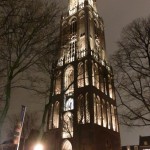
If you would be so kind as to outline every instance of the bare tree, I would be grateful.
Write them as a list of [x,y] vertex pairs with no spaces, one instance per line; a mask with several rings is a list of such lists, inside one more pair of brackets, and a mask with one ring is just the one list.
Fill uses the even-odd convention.
[[59,10],[58,6],[56,2],[52,1],[50,3],[46,3],[40,0],[2,0],[0,3],[0,51],[1,49],[0,58],[0,83],[1,99],[4,104],[0,114],[0,130],[1,130],[3,123],[10,105],[12,88],[17,87],[24,72],[32,66],[41,58],[50,53],[50,47],[55,43],[56,39],[56,32],[58,32],[57,19],[58,14],[59,16]]
[[150,17],[146,18],[140,18],[135,20],[124,28],[122,32],[120,41],[118,43],[118,49],[112,58],[114,69],[116,88],[119,100],[120,100],[119,106],[120,108],[120,119],[122,124],[130,126],[146,126],[150,125]]

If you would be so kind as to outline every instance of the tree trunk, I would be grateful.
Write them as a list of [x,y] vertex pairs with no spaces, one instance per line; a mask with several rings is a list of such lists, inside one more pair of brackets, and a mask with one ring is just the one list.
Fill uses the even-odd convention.
[[7,113],[9,108],[10,102],[11,88],[11,79],[9,78],[7,82],[7,84],[5,90],[5,97],[4,102],[5,100],[5,105],[1,114],[0,115],[0,139],[2,139],[2,134],[1,136],[2,130],[2,129]]

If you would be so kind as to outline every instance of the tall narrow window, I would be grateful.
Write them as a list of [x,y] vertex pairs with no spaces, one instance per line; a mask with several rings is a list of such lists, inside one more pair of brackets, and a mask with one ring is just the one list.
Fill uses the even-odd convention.
[[85,118],[84,105],[84,99],[83,95],[80,95],[78,98],[78,108],[77,112],[78,118],[78,123],[80,124],[84,124],[85,122]]
[[59,126],[59,102],[56,102],[54,106],[53,119],[53,128],[58,128]]
[[97,125],[101,125],[101,117],[102,119],[101,112],[101,102],[99,96],[96,97],[94,93],[94,123],[99,124]]
[[56,76],[55,89],[55,94],[60,94],[61,92],[61,72],[57,72]]
[[70,62],[74,61],[75,57],[76,44],[76,40],[73,40],[70,44],[70,60],[71,58]]
[[72,143],[71,145],[70,141],[66,140],[65,141],[62,146],[62,150],[72,150]]
[[88,70],[88,63],[89,62],[85,61],[85,85],[89,85],[89,81]]
[[105,77],[104,78],[104,91],[107,96],[107,81]]
[[84,85],[84,73],[83,68],[84,70],[83,65],[83,63],[80,63],[78,66],[78,87],[83,87]]
[[70,93],[72,93],[74,89],[74,70],[72,66],[71,66],[67,67],[67,68],[65,72],[65,76],[64,79],[65,81],[64,80],[65,85],[65,89],[67,94]]
[[77,22],[75,18],[71,21],[70,31],[72,35],[76,35],[77,33]]
[[98,20],[94,20],[94,28],[95,38],[99,37],[98,36],[98,29],[99,25],[97,21]]
[[53,105],[52,103],[49,113],[49,129],[52,129],[52,125],[53,115]]
[[92,84],[94,87],[95,83],[95,67],[93,61],[92,62]]
[[62,31],[62,38],[63,36],[62,40],[62,44],[63,46],[66,45],[66,44],[68,40],[68,27],[66,22],[63,26]]
[[97,102],[95,94],[93,95],[94,105],[94,123],[98,124],[97,123],[98,121],[97,120]]
[[75,60],[75,56],[76,46],[76,40],[74,39],[70,42],[70,46],[68,51],[66,51],[66,54],[65,63],[69,63]]
[[97,106],[98,120],[98,125],[101,125],[102,118],[101,107],[101,101],[99,96],[97,96]]
[[105,52],[103,48],[102,51],[102,60],[105,60]]
[[114,132],[116,129],[115,118],[115,114],[114,107],[115,106],[111,105],[111,109],[112,121],[112,125]]
[[88,93],[86,93],[85,98],[85,107],[86,111],[85,109],[86,113],[86,123],[90,123],[90,118],[89,105]]
[[109,94],[110,98],[114,98],[113,94],[112,81],[110,75],[108,77],[109,89]]
[[108,102],[107,105],[107,117],[108,129],[112,128],[111,127],[111,121],[110,110],[110,106]]
[[73,136],[73,114],[70,112],[66,112],[63,117],[63,136],[62,134],[63,138],[72,138]]
[[103,93],[104,91],[104,80],[103,75],[101,70],[100,73],[100,88]]
[[98,90],[99,88],[99,76],[98,67],[96,63],[93,64],[92,62],[92,78],[93,86],[95,86]]
[[106,112],[106,107],[104,99],[103,102],[102,108],[103,120],[103,127],[106,127],[107,123]]
[[116,125],[116,130],[115,131],[119,132],[118,120],[117,115],[117,110],[115,106],[114,110],[115,116],[115,125],[116,123],[115,127]]

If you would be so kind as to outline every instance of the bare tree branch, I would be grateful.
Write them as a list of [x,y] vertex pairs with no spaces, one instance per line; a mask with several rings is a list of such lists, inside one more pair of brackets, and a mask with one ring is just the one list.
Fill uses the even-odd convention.
[[115,80],[118,98],[120,101],[118,105],[120,109],[120,119],[122,124],[129,126],[149,126],[150,124],[150,25],[149,27],[150,21],[150,17],[146,18],[147,19],[141,18],[137,19],[123,29],[120,41],[118,43],[118,51],[113,55],[112,59],[113,67],[114,65]]

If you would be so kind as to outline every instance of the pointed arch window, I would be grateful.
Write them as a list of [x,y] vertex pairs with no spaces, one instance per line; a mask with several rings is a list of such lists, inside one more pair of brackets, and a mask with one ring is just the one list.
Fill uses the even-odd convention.
[[101,102],[99,96],[96,96],[94,93],[94,123],[100,125],[101,125],[101,118],[102,120],[101,111]]
[[88,68],[88,63],[86,59],[85,64],[85,85],[89,85],[89,81]]
[[114,107],[115,106],[111,105],[111,109],[112,121],[112,127],[115,132],[116,129],[115,116],[115,112]]
[[115,131],[119,132],[118,117],[117,116],[117,108],[116,107],[114,108],[115,118],[116,126],[116,130]]
[[59,126],[59,102],[57,102],[59,101],[55,102],[53,114],[53,128],[58,128]]
[[80,96],[79,94],[78,100],[78,104],[77,102],[78,108],[77,109],[78,123],[81,124],[90,123],[90,112],[89,107],[88,92],[87,94],[86,92],[85,97],[81,94]]
[[63,143],[62,148],[62,150],[72,150],[72,145],[70,141],[69,140],[65,140]]
[[73,136],[73,114],[70,112],[66,112],[63,116],[63,131],[62,135],[63,133],[62,137],[65,138],[72,138]]
[[108,94],[107,87],[107,80],[105,76],[103,82],[104,80],[104,91],[106,95]]
[[69,44],[69,49],[66,49],[65,54],[65,63],[69,63],[74,61],[75,59],[76,46],[77,42],[75,38],[72,38]]
[[76,35],[77,33],[77,21],[75,17],[71,22],[70,28],[70,32],[72,35]]
[[109,74],[108,78],[109,86],[109,94],[110,98],[114,99],[114,95],[113,91],[112,80]]
[[72,98],[70,98],[66,100],[65,103],[65,107],[64,110],[66,111],[75,109],[74,108],[74,99]]
[[83,63],[79,63],[78,68],[78,87],[83,87],[84,85],[84,68],[82,67],[84,67]]
[[99,76],[98,65],[97,64],[92,62],[92,82],[93,86],[95,86],[98,90],[99,88]]
[[85,118],[84,105],[84,98],[82,94],[78,97],[78,108],[77,112],[78,118],[78,123],[80,124],[84,124],[85,122]]
[[110,106],[108,102],[107,103],[107,117],[108,129],[112,128],[111,127],[111,121],[110,110]]
[[66,70],[65,69],[65,73],[64,80],[66,93],[72,93],[74,89],[74,70],[72,66],[68,66]]
[[89,105],[88,93],[86,93],[85,98],[85,104],[86,118],[86,123],[90,123],[90,118]]
[[53,104],[52,104],[49,111],[49,129],[52,129],[53,116]]
[[101,69],[100,74],[100,89],[103,93],[105,91],[104,88],[105,90],[104,79],[103,74]]
[[107,125],[106,110],[106,107],[105,102],[106,101],[102,100],[103,103],[102,108],[102,112],[103,116],[102,114],[103,118],[103,127],[106,127]]
[[68,40],[68,27],[67,23],[64,23],[62,27],[62,44],[63,46],[66,45],[66,44]]
[[56,75],[55,89],[55,94],[60,94],[61,92],[61,72],[57,72]]

